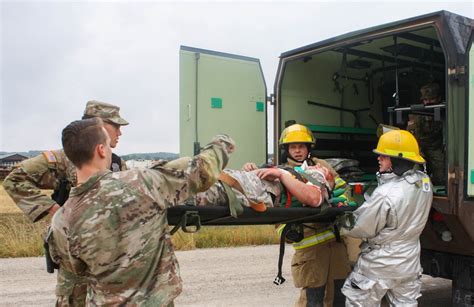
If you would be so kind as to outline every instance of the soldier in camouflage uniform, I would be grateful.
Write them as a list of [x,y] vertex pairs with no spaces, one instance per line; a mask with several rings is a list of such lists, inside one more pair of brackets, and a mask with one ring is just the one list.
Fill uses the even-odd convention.
[[[63,150],[56,150],[46,151],[37,156],[24,161],[7,176],[3,183],[5,189],[17,205],[32,222],[36,222],[47,216],[52,215],[67,200],[71,186],[76,186],[77,182],[75,166],[67,158]],[[82,118],[99,117],[103,119],[105,128],[111,137],[111,147],[115,147],[121,134],[120,127],[129,124],[119,114],[120,107],[106,103],[97,101],[88,101]],[[74,281],[72,276],[60,269],[58,275],[58,281],[56,289],[56,293],[59,299],[56,305],[65,306],[83,306],[85,301],[86,287],[79,281]],[[126,163],[118,156],[114,154],[109,168],[114,171],[126,170]],[[55,190],[51,198],[42,193],[41,189],[50,189]]]
[[[445,185],[445,158],[443,140],[443,125],[441,121],[434,121],[434,116],[429,116],[410,114],[407,129],[410,132],[415,136],[419,144],[422,155],[427,162],[427,170],[430,175],[434,185]],[[420,89],[421,95],[420,101],[425,105],[441,104],[441,97],[439,94],[439,85],[435,83],[428,83]]]
[[[110,140],[101,128],[99,118],[74,122],[63,130],[63,147],[68,157],[77,167],[79,185],[71,190],[71,195],[66,203],[54,216],[48,238],[53,259],[65,270],[86,279],[89,285],[86,305],[170,306],[181,291],[182,287],[178,264],[171,244],[166,215],[166,208],[182,203],[189,197],[210,187],[217,179],[223,167],[227,164],[229,155],[234,149],[234,141],[227,136],[217,136],[196,156],[187,160],[187,169],[179,169],[166,165],[158,165],[151,169],[112,173],[106,168],[110,163]],[[86,138],[91,141],[86,145],[77,143],[77,139]]]

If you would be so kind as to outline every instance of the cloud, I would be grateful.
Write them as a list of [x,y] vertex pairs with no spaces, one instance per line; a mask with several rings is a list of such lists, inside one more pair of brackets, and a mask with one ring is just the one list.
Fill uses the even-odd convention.
[[1,64],[0,151],[20,151],[32,149],[47,149],[60,147],[59,135],[63,127],[71,121],[80,118],[87,100],[94,99],[121,105],[121,113],[131,124],[123,128],[123,135],[116,152],[123,154],[135,152],[162,151],[179,152],[179,124],[178,120],[179,98],[179,45],[185,45],[260,58],[264,72],[269,94],[272,90],[280,53],[347,32],[443,9],[472,17],[472,4],[468,2],[410,2],[410,10],[406,10],[406,4],[379,2],[257,2],[99,2],[1,2]]

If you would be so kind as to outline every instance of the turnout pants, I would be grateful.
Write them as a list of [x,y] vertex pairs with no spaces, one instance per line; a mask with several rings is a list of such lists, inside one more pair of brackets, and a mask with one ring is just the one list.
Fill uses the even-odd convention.
[[382,298],[387,294],[387,300],[390,306],[418,306],[417,298],[421,296],[420,292],[421,288],[421,282],[420,277],[410,280],[405,280],[385,279],[379,280],[371,279],[363,275],[353,272],[352,272],[345,282],[342,291],[346,298],[346,306],[356,306],[365,307],[380,306]]
[[292,274],[295,286],[301,289],[300,296],[294,307],[319,307],[344,306],[344,297],[341,292],[344,281],[351,269],[349,263],[346,248],[344,243],[333,240],[295,251],[295,254],[292,260]]

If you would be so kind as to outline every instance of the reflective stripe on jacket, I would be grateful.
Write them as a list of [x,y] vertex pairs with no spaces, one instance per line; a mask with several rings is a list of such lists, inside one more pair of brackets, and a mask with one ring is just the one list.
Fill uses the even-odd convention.
[[[310,247],[318,244],[323,243],[336,238],[334,233],[331,229],[327,229],[312,235],[304,238],[301,242],[291,243],[295,250],[298,250]],[[286,225],[287,224],[282,224],[278,226],[276,230],[279,236],[281,236],[283,230]]]
[[307,248],[318,244],[326,242],[330,240],[335,239],[335,236],[332,230],[328,229],[328,230],[323,231],[311,236],[307,237],[305,237],[302,241],[295,243],[292,244],[296,251],[297,250]]

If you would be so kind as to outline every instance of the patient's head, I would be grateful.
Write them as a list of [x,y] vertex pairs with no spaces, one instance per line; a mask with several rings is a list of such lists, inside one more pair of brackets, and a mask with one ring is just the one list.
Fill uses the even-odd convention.
[[323,166],[319,163],[313,166],[309,166],[305,169],[305,173],[306,173],[316,180],[320,182],[326,186],[330,191],[334,188],[335,182],[334,176],[330,170],[327,167]]

